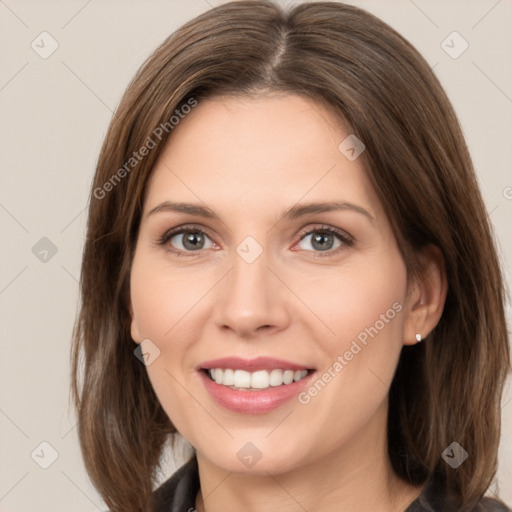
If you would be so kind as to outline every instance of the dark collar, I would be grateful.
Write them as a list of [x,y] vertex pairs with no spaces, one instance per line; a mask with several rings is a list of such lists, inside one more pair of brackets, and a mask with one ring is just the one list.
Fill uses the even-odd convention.
[[[195,500],[200,487],[197,459],[195,455],[183,465],[166,481],[159,486],[153,493],[156,505],[153,512],[188,512],[195,511]],[[451,500],[441,479],[433,474],[417,499],[409,505],[405,512],[457,512],[458,508],[455,498]],[[498,501],[488,498],[483,498],[479,504],[474,508],[472,512],[511,512],[508,508],[502,505]]]
[[195,455],[188,462],[183,465],[166,481],[157,488],[153,493],[156,505],[153,512],[184,512],[195,511],[195,500],[200,487],[197,459]]

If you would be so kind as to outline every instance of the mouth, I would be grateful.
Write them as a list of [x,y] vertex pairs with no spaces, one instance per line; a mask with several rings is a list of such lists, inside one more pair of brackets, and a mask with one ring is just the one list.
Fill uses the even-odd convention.
[[253,372],[240,369],[226,368],[201,368],[208,378],[220,385],[225,386],[231,389],[243,391],[257,391],[266,389],[273,387],[286,386],[303,379],[316,370],[312,369],[295,370],[283,369],[260,370]]
[[317,370],[308,366],[267,357],[261,357],[251,360],[241,359],[236,356],[204,362],[195,368],[206,391],[215,402],[222,407],[236,413],[247,414],[262,414],[269,413],[289,403],[307,387],[312,381]]
[[290,385],[304,379],[316,370],[305,365],[269,357],[260,357],[249,360],[236,357],[227,357],[203,362],[196,369],[203,372],[209,380],[217,384],[234,390],[247,391],[259,391],[271,388],[276,388]]

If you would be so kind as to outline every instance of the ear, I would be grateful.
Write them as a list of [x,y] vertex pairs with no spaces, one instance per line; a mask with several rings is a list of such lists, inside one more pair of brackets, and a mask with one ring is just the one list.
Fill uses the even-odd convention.
[[130,326],[131,336],[134,342],[138,344],[140,344],[142,340],[142,338],[140,335],[140,331],[138,325],[138,323],[134,314],[133,307],[133,306],[130,299],[128,302],[128,307],[130,315]]
[[433,245],[429,245],[422,250],[419,256],[421,267],[421,274],[409,283],[408,293],[405,303],[405,316],[403,336],[403,345],[411,345],[418,343],[415,335],[420,334],[423,340],[433,330],[441,318],[447,294],[447,282],[444,258],[439,248]]

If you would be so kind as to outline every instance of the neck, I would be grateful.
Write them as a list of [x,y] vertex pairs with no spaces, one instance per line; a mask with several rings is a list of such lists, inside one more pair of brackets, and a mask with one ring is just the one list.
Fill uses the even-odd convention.
[[219,512],[227,510],[243,510],[249,512],[262,512],[278,508],[282,512],[296,512],[301,509],[319,512],[336,511],[364,512],[371,510],[382,512],[403,512],[407,507],[421,493],[421,488],[404,482],[393,472],[387,453],[386,426],[387,407],[383,414],[377,414],[366,427],[334,450],[310,463],[299,466],[285,473],[245,474],[226,471],[216,465],[198,451],[197,456],[201,489],[196,500],[196,512]]

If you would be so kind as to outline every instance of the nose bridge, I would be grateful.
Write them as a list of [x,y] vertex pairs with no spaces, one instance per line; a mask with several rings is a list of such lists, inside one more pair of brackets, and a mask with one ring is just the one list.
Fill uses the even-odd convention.
[[228,326],[242,334],[246,335],[262,326],[282,327],[286,320],[286,313],[279,287],[279,282],[268,267],[272,265],[270,254],[254,237],[246,237],[237,246],[233,255],[233,265],[220,290],[221,296],[217,304],[216,322],[222,326]]
[[270,272],[267,267],[269,264],[269,256],[262,246],[260,251],[253,242],[242,242],[236,249],[236,254],[233,255],[233,263],[232,270],[228,278],[228,288],[226,298],[235,302],[240,307],[255,308],[253,307],[261,308],[268,303],[268,299],[270,290],[269,276]]

